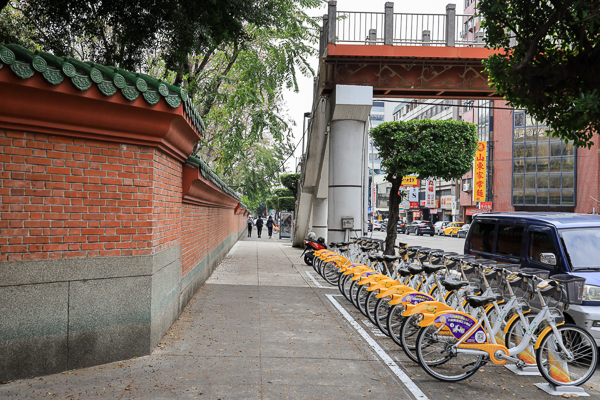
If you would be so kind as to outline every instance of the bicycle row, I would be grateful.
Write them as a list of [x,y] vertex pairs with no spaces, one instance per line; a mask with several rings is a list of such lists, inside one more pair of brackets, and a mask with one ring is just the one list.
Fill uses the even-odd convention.
[[[396,247],[397,255],[379,255],[382,241],[358,237],[350,242],[331,243],[328,249],[314,251],[313,267],[330,285],[337,285],[341,294],[386,335],[399,345],[410,359],[419,364],[431,377],[448,382],[460,381],[474,375],[480,367],[490,362],[496,365],[513,363],[517,369],[537,367],[541,375],[553,386],[580,386],[594,374],[598,360],[598,350],[592,337],[587,331],[575,325],[566,324],[562,310],[581,295],[582,279],[566,275],[548,277],[548,271],[533,269],[522,269],[517,264],[499,264],[494,261],[425,247],[401,245]],[[535,312],[529,303],[537,298],[539,311]]]

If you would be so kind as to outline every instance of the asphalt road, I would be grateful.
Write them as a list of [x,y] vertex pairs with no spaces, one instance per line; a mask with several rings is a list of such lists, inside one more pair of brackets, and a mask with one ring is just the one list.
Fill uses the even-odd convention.
[[[439,248],[446,251],[452,251],[463,255],[465,238],[438,236],[437,235],[432,237],[428,235],[418,236],[413,234],[407,235],[398,232],[396,242],[409,243],[407,244],[412,245],[433,248]],[[375,239],[380,239],[384,240],[386,237],[386,232],[375,231],[368,234]]]

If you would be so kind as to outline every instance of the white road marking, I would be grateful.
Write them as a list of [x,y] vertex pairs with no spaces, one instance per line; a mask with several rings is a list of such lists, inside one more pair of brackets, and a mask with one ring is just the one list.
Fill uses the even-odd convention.
[[305,271],[305,272],[308,276],[315,284],[317,287],[327,289],[339,289],[336,287],[330,287],[321,285],[312,275],[313,274],[309,271]]
[[421,390],[400,368],[384,350],[379,345],[359,324],[339,303],[332,295],[325,295],[344,317],[357,331],[382,360],[391,370],[404,384],[408,389],[417,399],[424,400],[428,400],[428,398]]

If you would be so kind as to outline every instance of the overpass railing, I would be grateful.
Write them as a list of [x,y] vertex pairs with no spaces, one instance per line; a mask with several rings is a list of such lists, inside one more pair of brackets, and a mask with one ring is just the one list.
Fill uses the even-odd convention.
[[473,15],[456,14],[456,4],[447,4],[446,14],[429,14],[397,13],[393,12],[394,3],[390,2],[386,3],[384,12],[359,12],[337,11],[337,1],[329,1],[328,14],[323,16],[323,27],[321,31],[321,55],[324,55],[328,44],[345,43],[352,44],[417,46],[484,47],[484,32],[479,30],[478,18]]

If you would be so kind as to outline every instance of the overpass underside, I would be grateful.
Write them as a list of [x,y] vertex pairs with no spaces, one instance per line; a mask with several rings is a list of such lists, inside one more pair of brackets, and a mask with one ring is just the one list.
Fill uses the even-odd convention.
[[373,87],[373,97],[388,98],[434,98],[457,99],[501,99],[489,85],[481,60],[487,58],[493,51],[479,47],[446,47],[388,46],[372,46],[345,44],[330,44],[322,61],[321,69],[322,79],[321,95],[327,96],[332,93],[336,85],[356,85]]
[[[315,83],[307,150],[303,156],[293,240],[294,246],[301,246],[303,239],[310,230],[330,241],[342,241],[346,235],[360,236],[367,231],[368,177],[368,166],[365,149],[368,144],[369,113],[374,98],[435,98],[472,100],[481,99],[502,99],[490,86],[481,61],[502,50],[484,49],[480,33],[460,33],[461,26],[472,16],[456,14],[454,3],[446,6],[446,15],[394,14],[392,2],[385,3],[385,13],[370,13],[366,19],[359,13],[336,11],[336,1],[329,1],[328,15],[324,15],[321,34],[319,71]],[[344,230],[341,219],[351,216],[353,223],[351,230]],[[406,30],[406,21],[418,21],[411,30]]]

